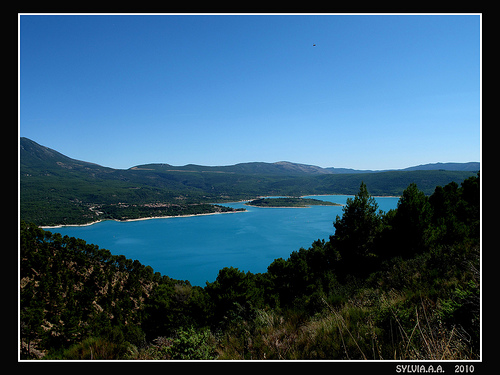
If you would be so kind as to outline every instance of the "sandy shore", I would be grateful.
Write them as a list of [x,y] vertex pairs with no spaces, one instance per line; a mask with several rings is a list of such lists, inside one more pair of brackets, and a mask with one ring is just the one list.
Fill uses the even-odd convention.
[[[161,219],[178,218],[200,216],[204,216],[222,214],[231,213],[246,212],[248,211],[231,211],[227,212],[217,212],[201,214],[182,215],[168,216],[162,216],[146,217],[142,218],[121,220],[113,219],[108,219],[100,220],[84,224],[64,224],[52,226],[40,226],[40,228],[45,229],[54,229],[64,227],[83,227],[88,226],[105,221],[111,220],[119,222],[129,222],[146,220],[155,219]],[[307,208],[311,206],[301,207],[268,207],[256,206],[245,204],[246,206],[260,208]],[[307,195],[301,196],[301,198],[306,197],[318,196],[319,197],[323,196],[342,195],[346,194],[314,194],[312,195]],[[240,201],[233,202],[215,203],[218,204],[225,204],[250,202],[252,200],[242,200]],[[400,196],[372,196],[375,197],[400,198]],[[257,198],[267,198],[272,196],[261,196]],[[318,205],[321,206],[330,206],[328,205]],[[340,206],[344,206],[343,204],[339,204]]]
[[254,206],[256,205],[245,204],[246,206],[258,208],[310,208],[314,206],[327,207],[335,207],[344,206],[344,204],[341,204],[337,203],[333,205],[329,205],[325,204],[326,205],[320,204],[311,205],[301,206]]
[[96,221],[84,224],[64,224],[52,226],[40,226],[40,228],[45,229],[51,229],[65,227],[83,227],[92,225],[106,220],[98,220],[100,221]]
[[[280,207],[272,206],[258,206],[247,204],[245,204],[246,206],[258,208],[309,208],[312,206],[278,206]],[[327,205],[322,205],[325,206]]]
[[129,222],[156,219],[161,219],[182,218],[200,216],[205,216],[223,214],[230,214],[234,213],[247,212],[246,210],[244,211],[238,211],[218,212],[198,214],[183,215],[165,216],[161,216],[145,217],[141,218],[120,220],[114,219],[108,219],[100,220],[84,224],[64,224],[53,226],[40,226],[40,228],[45,229],[53,229],[65,227],[83,227],[88,226],[105,221]]
[[[314,196],[320,196],[318,197],[325,196],[336,196],[334,195],[343,196],[354,196],[352,197],[356,196],[352,194],[315,194],[311,195],[305,195],[301,196],[301,198],[305,197]],[[372,197],[379,198],[399,198],[402,196],[384,195],[385,196],[377,195],[371,195]]]

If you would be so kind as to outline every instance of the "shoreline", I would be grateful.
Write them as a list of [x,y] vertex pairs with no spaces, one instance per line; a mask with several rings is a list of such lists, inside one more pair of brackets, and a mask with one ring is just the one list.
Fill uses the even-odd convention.
[[[305,195],[301,196],[301,198],[305,197],[316,196],[350,196],[354,197],[356,195],[354,194],[314,194],[310,195]],[[401,198],[401,196],[387,195],[371,195],[372,197],[377,198]]]
[[340,204],[336,205],[318,205],[300,206],[278,206],[280,207],[273,206],[260,206],[246,205],[250,207],[261,208],[265,208],[263,209],[270,208],[278,208],[276,209],[285,208],[311,208],[312,206],[329,207],[337,207],[344,206],[343,204]]
[[336,203],[331,205],[327,204],[308,205],[304,206],[259,206],[247,204],[244,205],[246,206],[258,208],[310,208],[314,206],[327,207],[334,207],[345,206],[344,204]]
[[[275,198],[274,196],[260,197],[254,200],[248,201],[244,205],[246,206],[260,208],[310,208],[314,206],[326,207],[345,206],[345,204],[327,201],[328,200],[322,200],[306,198],[311,196],[306,195],[298,197],[286,196],[282,196]],[[294,199],[297,201],[297,199],[305,201],[305,202],[296,202],[302,205],[293,205],[293,202],[285,202],[285,204],[292,204],[290,205],[258,205],[250,204],[258,200],[267,199]],[[307,202],[308,200],[315,202]],[[330,195],[322,195],[325,196],[332,196]],[[314,195],[317,196],[322,196],[320,195]]]
[[[85,227],[106,221],[127,222],[142,221],[144,220],[159,219],[182,218],[187,217],[204,216],[222,214],[226,214],[244,212],[249,212],[246,210],[244,211],[239,211],[217,212],[197,214],[165,216],[155,216],[131,219],[120,220],[118,219],[104,219],[82,224],[61,224],[50,226],[38,226],[42,229],[55,229],[65,227]],[[257,208],[311,208],[312,205],[307,206],[289,207],[267,207],[250,205],[243,202],[251,202],[253,200],[251,199],[237,201],[231,202],[213,203],[221,205],[225,204],[244,203],[245,206]],[[318,197],[325,196],[331,196],[335,195],[342,196],[348,196],[345,194],[314,194],[310,195],[306,195],[300,196],[300,198],[318,196]],[[378,198],[399,198],[402,196],[372,196]],[[263,198],[268,198],[274,196],[260,196],[256,199]],[[317,206],[328,207],[328,206],[332,207],[335,205],[314,205]],[[345,206],[345,204],[336,203],[339,206]]]
[[119,220],[117,219],[105,219],[83,224],[63,224],[52,226],[38,226],[42,229],[55,229],[65,227],[83,227],[88,226],[106,221],[115,221],[120,223],[125,222],[143,221],[146,220],[159,219],[182,218],[188,217],[205,216],[223,214],[231,214],[235,213],[248,212],[247,210],[243,211],[237,211],[219,212],[196,214],[183,215],[163,216],[155,216],[132,219]]
[[274,206],[260,206],[245,204],[245,206],[259,208],[311,208],[311,206],[278,206],[280,207]]

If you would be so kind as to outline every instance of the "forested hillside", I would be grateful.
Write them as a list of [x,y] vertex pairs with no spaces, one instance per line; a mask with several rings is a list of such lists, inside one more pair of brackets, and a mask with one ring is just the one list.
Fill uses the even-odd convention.
[[176,167],[166,164],[147,164],[125,170],[108,168],[99,165],[73,159],[25,138],[20,139],[20,211],[22,219],[43,226],[71,224],[83,224],[106,219],[124,220],[134,218],[183,215],[225,211],[213,204],[254,198],[261,196],[296,196],[319,194],[356,194],[361,181],[365,182],[373,195],[389,195],[400,196],[409,183],[416,182],[424,193],[430,195],[437,185],[445,185],[453,181],[459,183],[477,172],[467,171],[437,170],[393,171],[370,173],[331,174],[324,168],[287,162],[269,163],[243,163],[232,166],[210,167],[191,165]]
[[81,240],[44,231],[33,224],[21,222],[21,347],[21,358],[66,359],[477,359],[479,355],[480,329],[479,319],[480,195],[479,176],[467,178],[460,186],[455,182],[436,187],[429,197],[414,184],[409,184],[402,193],[397,209],[381,214],[365,183],[360,183],[357,195],[348,200],[341,217],[332,218],[335,231],[328,241],[314,241],[309,249],[292,249],[289,259],[275,259],[264,273],[255,274],[231,267],[220,270],[217,279],[203,288],[190,285],[188,281],[173,280],[136,261],[117,256]]
[[250,201],[245,205],[260,207],[269,207],[273,208],[280,207],[309,207],[313,205],[332,206],[340,206],[340,204],[321,200],[308,198],[286,197],[279,197],[277,198],[261,198],[254,200]]

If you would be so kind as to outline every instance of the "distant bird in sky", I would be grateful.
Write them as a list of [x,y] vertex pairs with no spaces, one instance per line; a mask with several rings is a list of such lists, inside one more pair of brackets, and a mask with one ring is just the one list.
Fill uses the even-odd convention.
[[313,44],[313,46],[316,46],[316,44]]

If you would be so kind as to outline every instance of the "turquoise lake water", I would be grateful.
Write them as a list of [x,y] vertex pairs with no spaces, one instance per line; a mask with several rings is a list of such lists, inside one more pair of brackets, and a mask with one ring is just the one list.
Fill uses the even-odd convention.
[[[337,215],[342,216],[342,206],[313,206],[309,208],[262,208],[245,206],[243,202],[223,204],[235,208],[246,208],[247,212],[188,217],[166,218],[126,222],[106,221],[83,227],[67,227],[48,229],[72,237],[77,237],[111,251],[115,255],[122,254],[129,258],[150,266],[157,272],[178,280],[189,280],[192,285],[205,286],[206,281],[213,282],[221,268],[230,266],[254,273],[265,272],[269,264],[277,257],[287,259],[292,251],[310,247],[313,241],[320,239],[328,240],[334,232],[333,223]],[[397,207],[398,197],[376,197],[380,209],[386,211]],[[350,196],[340,195],[313,197],[314,198],[344,204]]]

